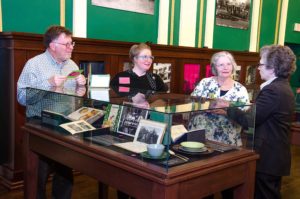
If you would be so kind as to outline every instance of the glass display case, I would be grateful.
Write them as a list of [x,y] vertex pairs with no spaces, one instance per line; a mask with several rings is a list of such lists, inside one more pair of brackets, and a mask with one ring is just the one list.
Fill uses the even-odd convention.
[[[179,165],[217,156],[222,154],[244,149],[253,151],[253,144],[255,123],[255,104],[242,104],[238,102],[230,102],[219,99],[208,99],[192,97],[187,95],[170,93],[161,93],[124,87],[91,90],[84,87],[72,88],[54,88],[50,89],[36,88],[26,88],[26,107],[27,125],[37,125],[51,130],[54,134],[101,149],[110,150],[135,158],[143,162],[154,164],[167,169]],[[164,146],[164,151],[154,156],[148,147],[155,144]],[[101,92],[98,96],[95,92]]]

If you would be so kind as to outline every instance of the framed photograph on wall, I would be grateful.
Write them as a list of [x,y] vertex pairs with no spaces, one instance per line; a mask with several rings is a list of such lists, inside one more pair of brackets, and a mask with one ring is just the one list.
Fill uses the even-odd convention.
[[239,81],[240,79],[241,70],[241,66],[239,65],[237,65],[233,74],[233,78],[235,81]]
[[141,119],[137,128],[135,136],[134,141],[140,142],[148,144],[158,144],[162,142],[162,139],[165,132],[166,127],[166,123],[163,123],[149,120]]
[[247,89],[250,102],[252,102],[254,94],[254,89]]
[[169,88],[168,92],[170,92],[171,75],[171,67],[172,67],[171,63],[153,63],[153,73],[159,75],[163,81],[168,87]]
[[92,0],[92,5],[105,7],[109,8],[122,10],[127,11],[136,12],[141,13],[154,15],[154,4],[155,0],[131,0],[121,1],[103,0]]
[[129,62],[124,62],[123,65],[123,71],[126,71],[133,68],[131,63]]
[[251,85],[255,83],[256,81],[256,75],[257,67],[253,65],[249,65],[246,67],[246,71],[245,84],[247,85]]
[[248,29],[249,25],[249,19],[251,3],[251,0],[217,0],[216,3],[216,25],[229,27],[241,29]]

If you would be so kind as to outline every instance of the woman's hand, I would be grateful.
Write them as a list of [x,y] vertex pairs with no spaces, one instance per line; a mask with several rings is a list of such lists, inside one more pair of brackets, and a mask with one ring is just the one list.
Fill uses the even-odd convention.
[[212,101],[211,100],[209,107],[210,108],[212,108],[212,110],[210,110],[210,112],[221,115],[226,115],[227,113],[226,108],[228,108],[230,104],[228,101],[221,99],[216,99]]

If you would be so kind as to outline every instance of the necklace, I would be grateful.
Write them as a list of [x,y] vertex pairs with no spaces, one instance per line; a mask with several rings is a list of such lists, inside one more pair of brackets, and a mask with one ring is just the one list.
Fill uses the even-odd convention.
[[217,78],[217,83],[219,88],[222,90],[230,90],[232,88],[233,84],[233,83],[232,79],[229,79],[229,78],[222,81],[217,77],[216,80]]

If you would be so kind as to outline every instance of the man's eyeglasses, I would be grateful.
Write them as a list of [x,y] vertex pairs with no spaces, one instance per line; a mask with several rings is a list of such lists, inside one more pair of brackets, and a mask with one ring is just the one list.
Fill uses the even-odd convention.
[[151,56],[143,55],[141,56],[135,56],[138,58],[144,60],[151,59],[153,61],[154,60],[154,56]]
[[67,48],[74,47],[75,46],[75,42],[71,42],[63,44],[64,43],[55,42],[51,42],[53,43],[61,45],[63,45]]

